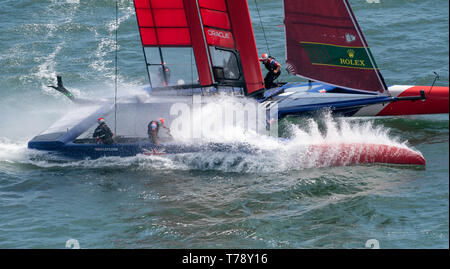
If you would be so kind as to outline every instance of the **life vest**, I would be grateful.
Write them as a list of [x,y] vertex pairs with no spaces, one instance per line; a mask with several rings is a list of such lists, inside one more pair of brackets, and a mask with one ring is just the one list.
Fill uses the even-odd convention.
[[159,130],[159,126],[160,126],[159,122],[155,121],[151,121],[148,125],[148,134],[150,135],[152,131],[152,128],[151,126],[154,122],[156,125],[156,134],[158,134]]
[[162,76],[166,75],[168,78],[170,75],[170,71],[169,67],[165,66],[166,67],[161,66],[159,70],[159,74]]
[[113,134],[110,129],[106,124],[100,124],[95,130],[93,136],[96,140],[97,138],[97,142],[101,142],[105,144],[112,144],[113,142],[113,138],[112,140]]
[[166,66],[161,66],[159,70],[159,75],[162,82],[163,86],[167,86],[167,85],[170,80],[170,69]]
[[268,71],[272,72],[277,69],[278,64],[279,64],[275,59],[274,57],[270,56],[268,56],[268,61],[265,63],[264,64],[267,70],[270,70]]

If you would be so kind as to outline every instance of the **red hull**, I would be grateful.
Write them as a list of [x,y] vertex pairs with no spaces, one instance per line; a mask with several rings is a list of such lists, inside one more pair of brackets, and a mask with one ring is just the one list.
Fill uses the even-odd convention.
[[427,163],[421,153],[407,148],[395,146],[376,144],[350,143],[342,143],[338,144],[332,144],[314,145],[310,146],[307,158],[316,161],[315,166],[340,166],[352,164],[363,164],[382,163],[391,164],[414,165],[424,165]]
[[425,90],[426,100],[422,101],[406,101],[394,102],[387,105],[377,116],[405,115],[432,114],[449,113],[449,88],[436,86],[429,91],[430,86],[414,86],[404,91],[397,96],[399,97],[416,96],[420,96],[420,90]]
[[393,102],[386,104],[376,104],[361,108],[354,116],[397,116],[408,115],[431,114],[444,114],[449,113],[449,87],[435,86],[430,90],[430,86],[417,86],[397,85],[389,86],[389,92],[392,96],[397,97],[420,96],[420,90],[424,90],[426,98],[426,100],[404,101]]

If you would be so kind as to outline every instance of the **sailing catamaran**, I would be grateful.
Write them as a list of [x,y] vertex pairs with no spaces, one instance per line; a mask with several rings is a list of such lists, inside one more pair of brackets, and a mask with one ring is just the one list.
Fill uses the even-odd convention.
[[[449,87],[430,87],[420,86],[386,85],[384,80],[347,0],[323,0],[319,1],[297,0],[284,0],[287,69],[291,74],[308,79],[305,83],[296,82],[284,83],[273,89],[265,88],[249,11],[246,0],[134,0],[137,21],[150,85],[147,90],[152,98],[167,97],[174,102],[191,100],[194,95],[212,96],[221,91],[254,99],[269,111],[276,106],[278,118],[302,115],[326,109],[336,114],[347,116],[378,116],[449,113]],[[71,126],[67,126],[67,117],[46,131],[29,142],[29,148],[54,151],[77,157],[124,156],[155,152],[155,145],[139,137],[117,138],[114,145],[97,145],[89,136],[97,118],[111,113],[117,105],[108,102],[98,107],[79,108],[86,109],[89,116],[82,118],[71,116]],[[154,101],[150,98],[146,105],[141,103],[121,103],[121,111],[132,111],[147,115],[167,110],[171,102]],[[425,164],[421,154],[413,151],[401,151],[402,158],[398,158],[399,150],[389,147],[384,153],[394,152],[400,163],[411,163],[411,156],[415,164]],[[168,142],[161,145],[165,153],[190,152],[199,149]],[[381,158],[362,158],[368,162],[398,162],[386,155]],[[364,151],[368,157],[380,150],[374,145],[366,145]],[[59,80],[56,88],[74,101],[78,100],[67,91]],[[212,145],[213,148],[224,150],[222,146]],[[322,147],[312,147],[325,152]],[[365,162],[361,159],[353,162]]]
[[[196,81],[185,79],[179,88],[234,87],[241,87],[244,95],[257,98],[269,106],[278,105],[279,117],[302,114],[326,108],[346,116],[379,116],[448,113],[448,87],[438,87],[412,86],[395,85],[387,86],[377,66],[351,8],[346,0],[327,0],[319,1],[297,0],[284,0],[287,68],[290,73],[308,79],[310,83],[288,83],[278,88],[269,90],[265,89],[249,13],[246,1],[216,0],[178,1],[135,0],[136,13],[150,81],[158,82],[158,73],[156,68],[162,68],[177,63],[178,55],[171,64],[168,58],[171,51],[183,49],[187,52],[192,50],[196,63],[190,72],[198,72]],[[167,91],[171,86],[162,88],[155,87],[155,91]]]

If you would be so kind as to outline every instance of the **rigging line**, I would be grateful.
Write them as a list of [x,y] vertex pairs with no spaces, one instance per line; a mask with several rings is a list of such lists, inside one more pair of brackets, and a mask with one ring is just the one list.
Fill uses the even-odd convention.
[[[193,58],[193,49],[189,51],[192,53],[190,54],[191,58],[190,56],[191,60],[190,58],[191,62],[190,64],[191,74],[191,83],[194,83],[194,78],[193,80],[194,74]],[[191,89],[191,93],[193,93],[193,89]]]
[[114,134],[117,135],[117,87],[118,67],[118,19],[118,0],[116,0],[115,11],[116,18],[115,19],[115,87],[114,106]]
[[435,76],[434,80],[429,90],[428,95],[430,94],[433,87],[435,83],[439,78],[439,75],[435,72],[434,71],[432,72],[436,75]]
[[378,69],[374,62],[374,60],[368,48],[368,46],[363,37],[358,26],[349,6],[347,1],[345,0],[343,2],[346,8],[350,18],[358,35],[371,63],[377,77],[383,89],[384,94],[386,91],[389,95],[390,94],[384,81],[381,76],[381,74]]
[[265,41],[268,54],[271,55],[268,43],[266,36],[264,27],[262,21],[261,17],[257,3],[257,2],[258,1],[254,0],[256,8],[260,22],[263,34]]

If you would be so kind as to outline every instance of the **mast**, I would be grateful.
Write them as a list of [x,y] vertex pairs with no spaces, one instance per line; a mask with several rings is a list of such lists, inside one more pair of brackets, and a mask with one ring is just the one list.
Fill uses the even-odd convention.
[[114,134],[118,135],[117,134],[117,98],[118,78],[118,0],[116,0],[115,7],[115,84],[114,106]]

